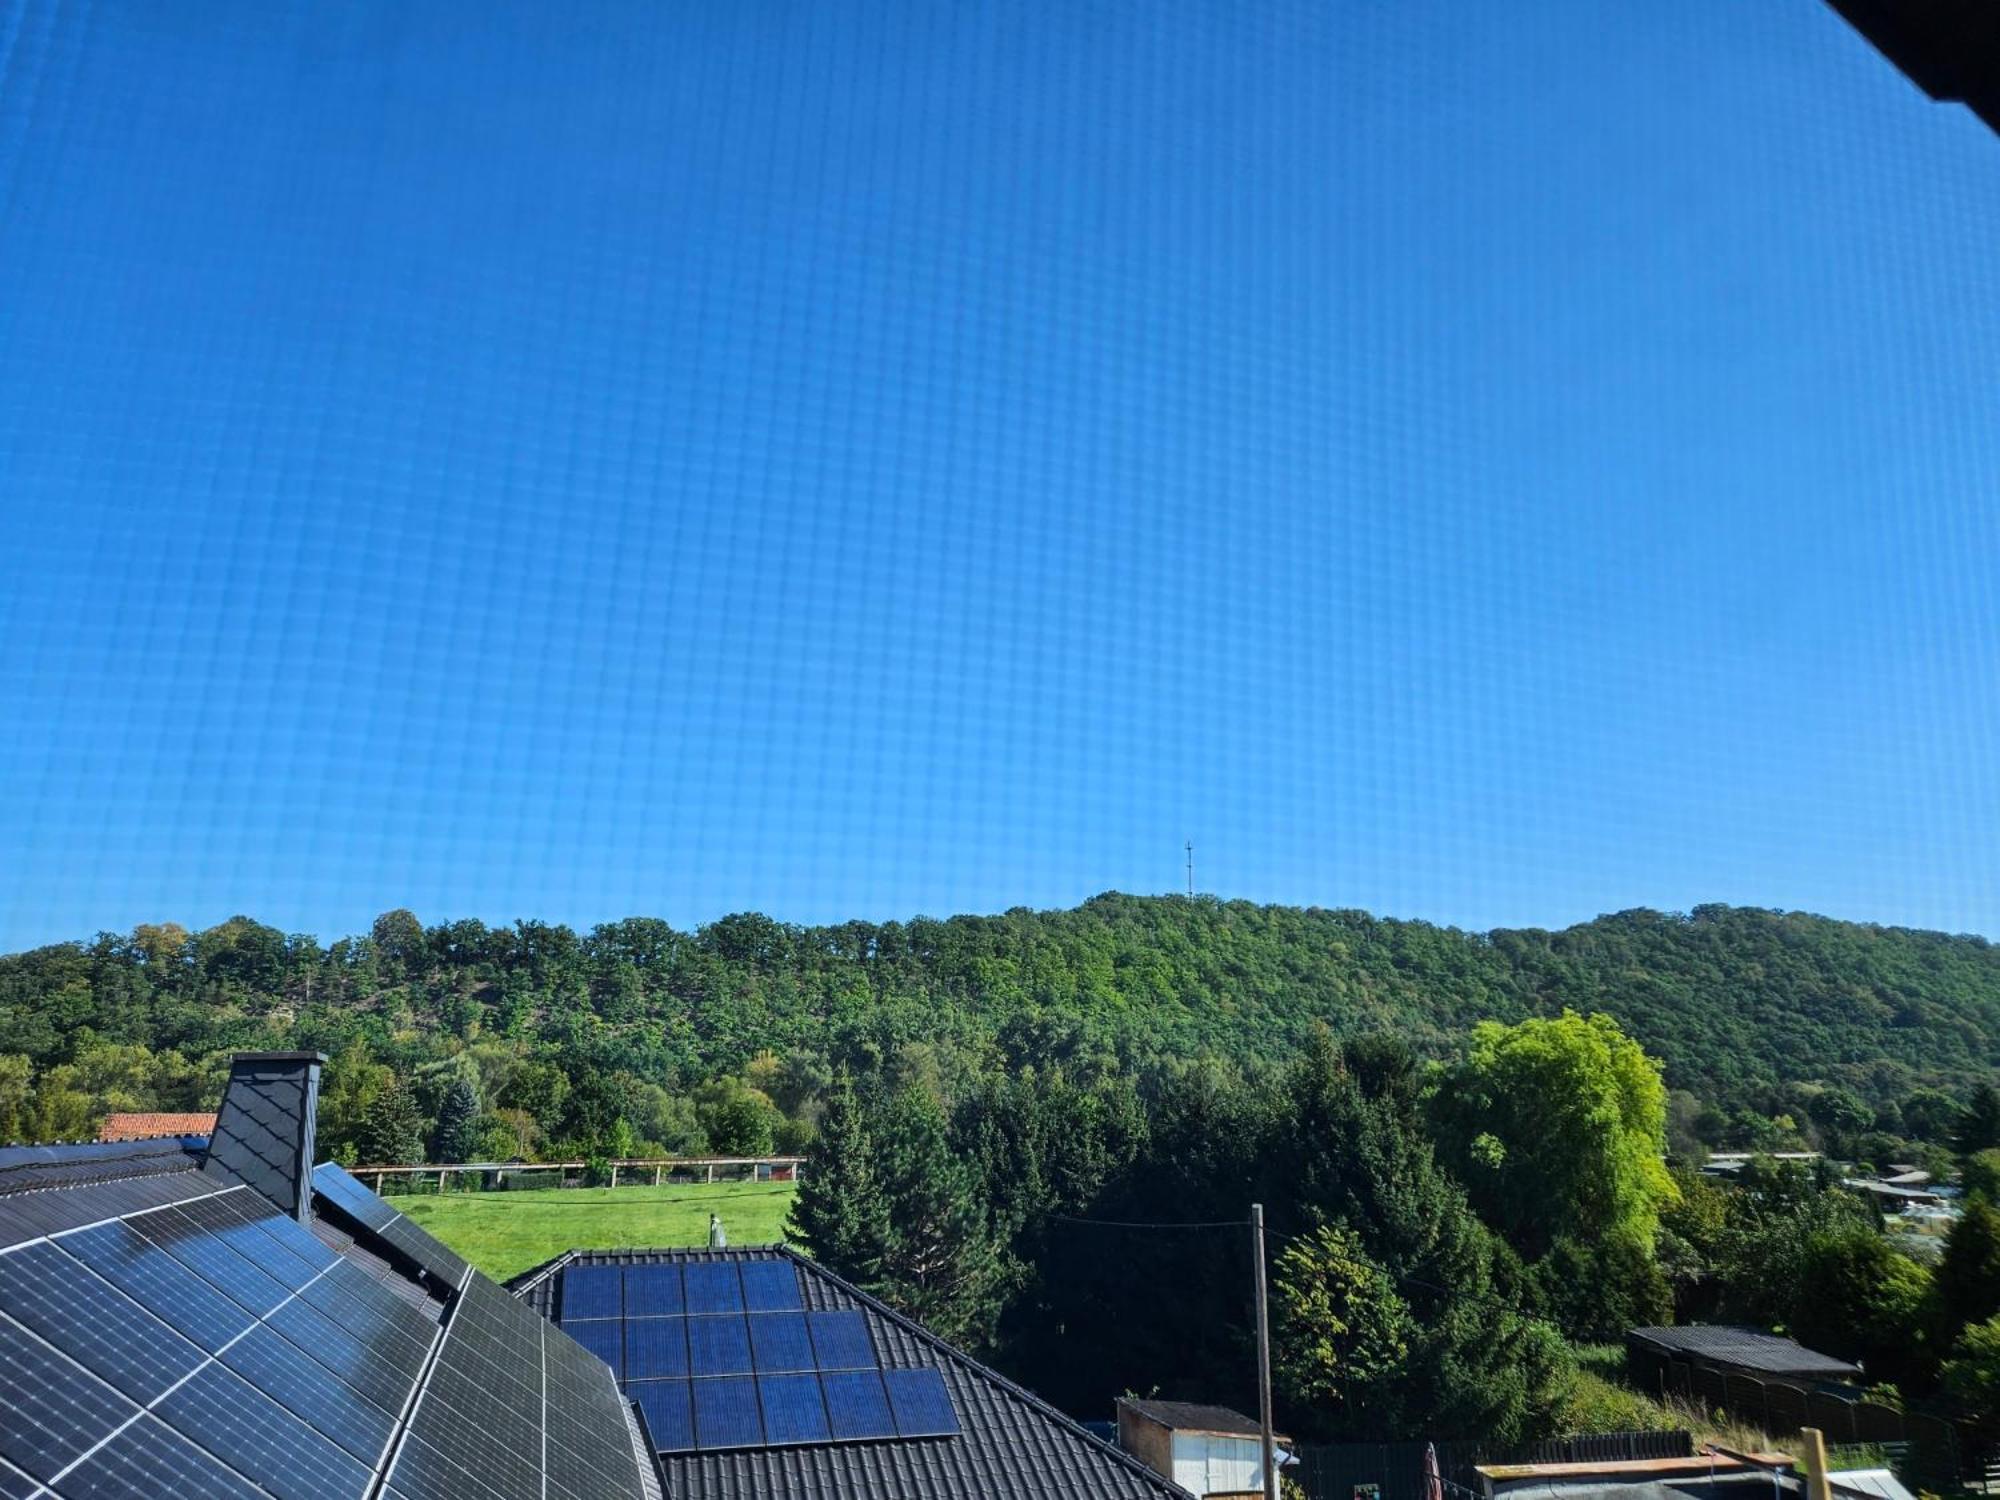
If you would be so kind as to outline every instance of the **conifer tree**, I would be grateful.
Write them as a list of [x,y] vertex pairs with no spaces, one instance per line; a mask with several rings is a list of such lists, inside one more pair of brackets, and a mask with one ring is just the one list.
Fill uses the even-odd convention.
[[1990,1083],[1984,1083],[1975,1088],[1961,1119],[1955,1144],[1960,1155],[1971,1156],[1983,1150],[2000,1146],[2000,1090]]
[[406,1088],[399,1079],[385,1086],[365,1111],[358,1136],[358,1153],[364,1163],[384,1165],[415,1165],[423,1161],[422,1122]]
[[808,1248],[816,1260],[840,1276],[868,1288],[880,1274],[889,1232],[889,1209],[876,1171],[875,1146],[848,1075],[842,1074],[827,1099],[818,1134],[809,1149],[789,1220],[789,1233]]
[[914,1084],[898,1093],[883,1111],[875,1130],[879,1176],[888,1201],[896,1206],[875,1291],[889,1302],[950,1342],[974,1345],[986,1342],[1004,1300],[1008,1282],[1006,1257],[981,1200],[978,1176],[970,1164],[950,1147],[946,1118],[934,1098]]
[[464,1162],[472,1160],[479,1154],[480,1142],[478,1127],[479,1101],[471,1080],[461,1074],[447,1090],[440,1109],[435,1138],[434,1159],[441,1162]]

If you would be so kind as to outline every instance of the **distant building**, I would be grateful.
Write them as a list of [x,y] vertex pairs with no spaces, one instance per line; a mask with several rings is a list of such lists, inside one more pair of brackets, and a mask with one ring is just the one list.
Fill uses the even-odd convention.
[[[1265,1494],[1261,1432],[1258,1422],[1227,1407],[1179,1402],[1121,1398],[1117,1404],[1119,1445],[1154,1470],[1202,1500],[1219,1500],[1223,1497],[1261,1497]],[[1278,1445],[1289,1445],[1289,1438],[1277,1438]]]
[[135,1141],[176,1136],[208,1137],[213,1134],[217,1117],[215,1113],[175,1113],[140,1112],[107,1114],[96,1139],[103,1143]]
[[1672,1327],[1647,1327],[1630,1330],[1626,1335],[1628,1363],[1641,1389],[1658,1390],[1668,1366],[1677,1365],[1763,1379],[1779,1379],[1802,1383],[1855,1381],[1862,1373],[1860,1365],[1809,1349],[1792,1340],[1747,1326],[1698,1324]]

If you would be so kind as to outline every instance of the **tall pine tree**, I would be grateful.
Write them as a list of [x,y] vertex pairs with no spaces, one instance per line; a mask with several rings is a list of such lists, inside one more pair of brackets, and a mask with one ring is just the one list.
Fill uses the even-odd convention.
[[398,1079],[383,1088],[364,1113],[357,1141],[358,1154],[364,1163],[383,1165],[414,1165],[423,1161],[423,1138],[422,1121],[406,1088]]
[[477,1094],[470,1079],[461,1074],[446,1092],[440,1110],[435,1136],[434,1159],[441,1162],[460,1163],[474,1160],[480,1153],[478,1118],[480,1112]]
[[888,1201],[895,1206],[875,1291],[887,1301],[951,1342],[977,1346],[987,1342],[1008,1290],[1008,1261],[982,1202],[978,1173],[950,1145],[944,1113],[928,1092],[912,1084],[890,1099],[874,1129],[879,1176]]
[[802,1177],[790,1212],[789,1231],[824,1266],[858,1285],[872,1288],[880,1274],[889,1236],[890,1209],[876,1171],[875,1144],[848,1076],[842,1073],[828,1097],[817,1136],[809,1148]]

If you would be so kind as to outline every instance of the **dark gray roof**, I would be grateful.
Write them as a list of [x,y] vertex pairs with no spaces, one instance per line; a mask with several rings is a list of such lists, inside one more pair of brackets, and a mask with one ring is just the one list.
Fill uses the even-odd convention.
[[1860,1374],[1860,1366],[1807,1348],[1790,1339],[1747,1326],[1698,1324],[1672,1327],[1646,1327],[1630,1330],[1628,1337],[1643,1341],[1669,1353],[1760,1373],[1839,1379]]
[[693,1262],[708,1259],[781,1259],[799,1267],[806,1306],[813,1310],[853,1308],[863,1311],[886,1368],[939,1368],[963,1429],[956,1436],[662,1455],[660,1469],[667,1500],[1014,1500],[1188,1500],[1186,1492],[1019,1387],[812,1262],[784,1248],[711,1251],[575,1252],[519,1277],[510,1286],[546,1316],[556,1311],[563,1272],[571,1265]]
[[325,1060],[319,1053],[246,1053],[233,1058],[229,1080],[209,1143],[206,1171],[218,1180],[250,1187],[286,1213],[303,1220],[312,1161],[319,1075]]
[[1534,1500],[1799,1500],[1806,1490],[1799,1476],[1754,1471],[1698,1477],[1617,1479],[1598,1476],[1573,1481],[1541,1479],[1495,1483],[1495,1496],[1528,1495]]
[[201,1196],[214,1188],[200,1173],[200,1142],[169,1139],[114,1143],[0,1148],[0,1248],[153,1207]]
[[1160,1424],[1175,1430],[1260,1437],[1262,1431],[1257,1420],[1227,1407],[1194,1403],[1158,1400],[1146,1400],[1127,1397],[1120,1400],[1120,1405],[1130,1408]]

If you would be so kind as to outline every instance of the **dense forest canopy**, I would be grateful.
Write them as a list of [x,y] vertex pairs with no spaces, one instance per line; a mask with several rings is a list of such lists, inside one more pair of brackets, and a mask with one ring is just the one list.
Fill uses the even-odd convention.
[[[1238,1225],[1250,1201],[1269,1210],[1280,1404],[1297,1432],[1325,1438],[1384,1430],[1521,1437],[1597,1421],[1573,1346],[1677,1315],[1815,1326],[1826,1347],[1864,1357],[1904,1393],[1954,1412],[1988,1375],[1987,1322],[2000,1318],[2000,1220],[1987,1202],[2000,1175],[2000,961],[1986,941],[1715,906],[1682,916],[1630,911],[1565,930],[1473,933],[1353,913],[1108,894],[1070,911],[809,928],[735,915],[688,934],[647,918],[577,932],[540,922],[425,924],[400,910],[329,946],[239,917],[197,934],[166,924],[0,958],[0,1134],[45,1140],[88,1135],[104,1110],[212,1105],[231,1050],[312,1045],[330,1054],[318,1120],[323,1147],[347,1162],[582,1160],[601,1181],[613,1159],[664,1153],[810,1151],[791,1233],[825,1262],[1081,1413],[1126,1387],[1240,1402],[1248,1338]],[[1831,1166],[1748,1169],[1729,1195],[1688,1170],[1704,1147],[1817,1145],[1848,1159],[1962,1171],[1976,1204],[1948,1237],[1898,1249]],[[1195,1234],[1131,1229],[1184,1219],[1209,1226]],[[1153,1304],[1160,1287],[1176,1288],[1171,1318]]]
[[675,1091],[742,1069],[760,1054],[803,1051],[858,1065],[916,1043],[1017,1062],[1080,1046],[1135,1066],[1205,1056],[1248,1062],[1289,1057],[1321,1023],[1340,1036],[1394,1031],[1423,1056],[1450,1054],[1479,1020],[1603,1011],[1665,1066],[1667,1085],[1717,1107],[1775,1112],[1772,1090],[1791,1084],[1832,1084],[1878,1108],[1928,1086],[1958,1096],[2000,1066],[2000,952],[1985,940],[1751,909],[1704,905],[1685,915],[1631,910],[1558,931],[1527,929],[1478,934],[1347,911],[1107,894],[1072,910],[800,928],[746,913],[685,933],[648,917],[602,924],[585,934],[532,920],[495,928],[470,919],[426,927],[405,910],[384,914],[369,934],[325,943],[238,917],[196,934],[166,923],[0,957],[0,1050],[46,1069],[103,1044],[136,1045],[196,1062],[234,1048],[311,1045],[337,1055],[358,1042],[399,1073],[477,1041],[638,1076]]

